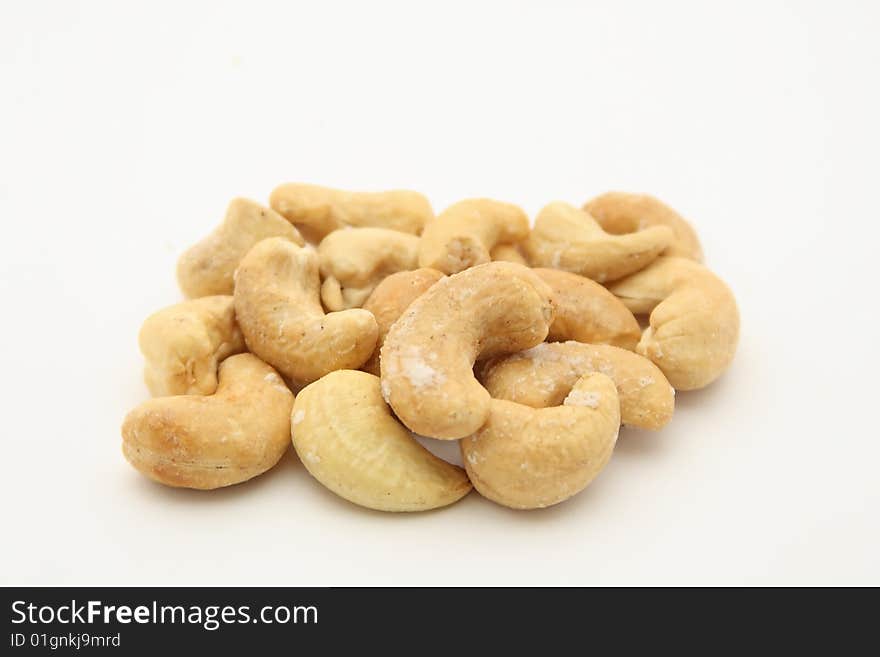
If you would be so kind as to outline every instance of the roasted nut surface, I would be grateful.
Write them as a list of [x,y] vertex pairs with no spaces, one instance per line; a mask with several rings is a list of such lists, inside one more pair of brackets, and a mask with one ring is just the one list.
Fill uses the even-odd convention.
[[260,242],[245,256],[238,269],[234,294],[236,315],[249,350],[278,369],[283,374],[300,384],[309,383],[334,370],[360,367],[371,356],[376,343],[378,328],[371,313],[360,308],[325,314],[319,296],[320,284],[317,253],[309,247],[302,248],[284,239],[272,238]]
[[460,444],[467,473],[478,492],[499,504],[517,509],[542,508],[564,501],[582,490],[596,477],[609,461],[618,435],[620,420],[619,402],[614,384],[608,377],[598,373],[589,373],[580,378],[565,398],[563,406],[537,409],[513,402],[492,399],[487,422],[474,434],[462,440]]
[[299,227],[308,239],[317,242],[332,231],[347,227],[381,227],[419,235],[425,224],[433,215],[431,205],[423,195],[413,191],[399,190],[380,192],[351,192],[313,185],[288,182],[277,187],[271,192],[270,201],[271,207]]
[[721,375],[731,362],[735,353],[739,335],[739,313],[734,296],[726,284],[706,267],[689,259],[663,256],[643,270],[608,287],[636,313],[650,313],[649,324],[635,350],[654,362],[677,390],[690,390],[705,387]]
[[300,458],[312,476],[336,494],[356,504],[381,511],[422,511],[449,505],[466,495],[472,487],[463,470],[436,457],[416,441],[407,429],[396,420],[382,397],[379,378],[361,371],[341,370],[329,374],[303,389],[296,398],[291,419],[293,443]]
[[217,364],[227,357],[245,350],[244,340],[235,320],[233,296],[222,295],[203,297],[179,303],[156,312],[146,319],[139,333],[139,346],[146,360],[144,376],[145,382],[153,396],[193,394],[210,395],[217,389]]
[[526,349],[543,342],[554,317],[551,289],[528,268],[511,263],[495,262],[477,266],[438,281],[412,303],[390,329],[381,351],[381,370],[383,394],[402,422],[420,435],[443,439],[457,439],[473,433],[485,422],[489,412],[489,394],[475,378],[472,368],[476,359]]
[[218,388],[213,395],[189,395],[155,398],[143,403],[128,414],[122,426],[123,452],[127,460],[144,475],[165,485],[201,489],[211,489],[243,482],[264,472],[276,464],[290,444],[290,414],[294,397],[275,371],[251,354],[240,354],[227,359],[220,364]]
[[544,207],[536,218],[534,227],[524,243],[525,254],[531,266],[553,268],[576,273],[602,283],[615,280],[639,270],[655,259],[673,240],[673,230],[666,226],[652,226],[631,234],[615,235],[605,232],[595,219],[585,212],[565,203],[555,202]]
[[492,261],[502,261],[511,262],[524,265],[529,265],[523,253],[519,244],[499,244],[491,249],[490,256]]
[[508,400],[536,408],[559,406],[579,378],[590,372],[599,372],[611,378],[617,389],[620,405],[621,422],[626,425],[655,430],[659,429],[671,420],[674,409],[674,390],[658,367],[645,357],[610,345],[593,345],[570,341],[557,343],[544,343],[525,351],[488,360],[478,365],[481,381],[493,398]]
[[253,245],[267,237],[283,237],[301,246],[305,242],[295,227],[274,211],[247,199],[236,198],[229,205],[223,223],[204,239],[183,253],[178,261],[177,274],[179,284],[185,296],[193,298],[211,295],[231,295],[234,287],[233,274],[240,261]]

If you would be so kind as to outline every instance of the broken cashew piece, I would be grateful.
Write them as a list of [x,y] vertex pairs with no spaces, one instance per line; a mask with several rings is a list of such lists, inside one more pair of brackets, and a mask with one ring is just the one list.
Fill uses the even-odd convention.
[[707,386],[720,376],[732,361],[738,341],[740,320],[735,298],[726,284],[706,267],[689,259],[663,256],[643,270],[609,286],[609,290],[620,298],[635,313],[650,313],[648,326],[635,350],[654,362],[677,390],[692,390]]
[[613,234],[623,234],[632,233],[651,226],[668,226],[674,232],[674,239],[662,254],[668,256],[683,257],[702,262],[703,252],[697,233],[688,221],[671,208],[650,195],[619,192],[609,192],[596,197],[584,205],[583,209],[591,214],[606,231]]
[[370,358],[361,369],[375,375],[380,375],[380,351],[390,328],[409,306],[413,301],[444,276],[441,272],[428,268],[421,268],[411,271],[404,271],[388,276],[378,285],[364,304],[363,308],[373,313],[378,326],[378,336],[376,348]]
[[380,227],[418,235],[434,213],[425,195],[413,191],[397,190],[382,192],[351,192],[313,185],[288,182],[277,187],[271,193],[270,206],[298,227],[309,240],[318,242],[333,231],[347,227]]
[[294,447],[309,473],[322,484],[341,497],[361,506],[382,511],[401,512],[428,510],[449,505],[465,496],[472,488],[464,470],[437,458],[416,441],[407,429],[396,420],[382,397],[379,378],[361,371],[341,370],[333,372],[304,388],[296,398],[291,419],[291,428]]
[[337,311],[361,306],[379,282],[390,274],[417,268],[419,237],[398,231],[379,228],[355,228],[348,230],[333,231],[322,240],[317,250],[322,278],[321,298],[327,310]]
[[551,287],[556,305],[556,315],[548,336],[548,341],[559,341],[574,340],[580,342],[612,345],[633,351],[641,336],[641,329],[635,317],[623,303],[601,285],[592,280],[576,274],[555,269],[535,268],[534,272]]
[[487,422],[477,432],[461,441],[460,446],[467,473],[477,491],[494,502],[515,509],[543,508],[566,500],[584,489],[608,463],[618,436],[621,412],[614,383],[602,373],[587,373],[576,382],[561,406],[537,409],[509,401],[493,399]]
[[305,242],[295,227],[275,211],[243,198],[236,198],[229,204],[223,223],[204,239],[184,252],[178,260],[177,269],[178,282],[185,296],[194,298],[211,295],[231,295],[234,287],[233,274],[240,261],[253,245],[267,237],[283,237],[301,246]]
[[660,429],[671,420],[674,409],[674,390],[658,367],[646,358],[627,350],[608,345],[596,345],[570,342],[544,343],[525,351],[489,360],[482,364],[479,378],[493,398],[509,400],[535,408],[559,406],[579,378],[590,372],[599,372],[611,378],[616,387],[620,404],[621,421],[625,425],[654,430]]
[[158,482],[169,486],[199,489],[211,489],[241,483],[265,472],[278,462],[291,443],[289,418],[294,396],[274,370],[251,354],[240,354],[226,359],[220,366],[218,387],[213,395],[187,395],[156,398],[143,403],[128,414],[122,426],[123,452],[126,459],[141,473]]
[[183,302],[160,310],[148,317],[142,326],[138,338],[140,349],[146,360],[144,375],[145,382],[153,396],[165,396],[191,394],[210,395],[216,391],[218,363],[230,355],[245,351],[244,339],[236,323],[232,296],[221,295],[203,297]]
[[551,289],[528,268],[511,263],[495,262],[471,268],[437,282],[413,302],[390,329],[381,350],[381,371],[383,395],[403,423],[418,434],[441,439],[458,439],[476,432],[489,415],[490,395],[474,377],[473,366],[477,358],[523,350],[543,342],[553,320],[554,312]]
[[490,262],[490,250],[500,244],[513,243],[524,239],[529,233],[529,223],[527,215],[515,205],[487,199],[469,199],[454,204],[428,223],[421,238],[419,254],[419,266],[433,268],[447,274],[454,274],[473,266]]
[[534,227],[524,245],[526,257],[533,267],[547,267],[576,273],[601,283],[618,279],[641,269],[655,259],[673,240],[673,230],[666,226],[652,226],[632,234],[614,235],[606,232],[589,214],[563,202],[554,202],[544,207],[536,218]]
[[249,350],[299,384],[309,383],[334,370],[360,367],[373,352],[377,337],[377,324],[371,313],[360,308],[325,314],[320,301],[320,284],[317,253],[310,247],[301,248],[284,239],[271,238],[256,245],[245,257],[238,268],[234,295],[236,315]]
[[529,265],[518,244],[499,244],[491,249],[490,256],[492,261],[502,261],[511,262],[524,265]]

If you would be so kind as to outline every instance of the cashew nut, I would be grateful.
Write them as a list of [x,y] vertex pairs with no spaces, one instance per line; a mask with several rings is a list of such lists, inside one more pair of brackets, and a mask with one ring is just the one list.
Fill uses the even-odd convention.
[[237,272],[234,296],[236,315],[249,350],[278,369],[283,374],[300,384],[309,383],[334,370],[360,367],[373,352],[377,337],[377,324],[371,313],[360,308],[325,314],[319,296],[320,284],[317,253],[311,247],[301,248],[282,238],[271,238],[261,242],[251,249],[241,262]]
[[674,409],[674,390],[658,367],[645,357],[610,345],[593,345],[570,341],[562,343],[544,343],[525,351],[489,360],[481,365],[480,379],[493,398],[509,400],[535,408],[542,408],[560,405],[577,380],[588,372],[600,372],[613,380],[619,397],[621,420],[626,425],[655,430],[661,428],[671,419]]
[[552,292],[546,284],[528,268],[511,263],[495,262],[477,266],[438,281],[412,303],[390,329],[381,350],[381,371],[383,395],[403,423],[413,431],[426,436],[443,439],[457,439],[473,433],[484,423],[489,413],[490,396],[473,375],[473,366],[476,359],[529,348],[543,341],[553,320]]
[[192,394],[210,395],[217,389],[217,364],[230,355],[245,351],[244,340],[235,320],[233,296],[217,295],[190,300],[157,311],[146,319],[139,333],[139,346],[145,358],[145,382],[153,396]]
[[303,388],[294,404],[291,425],[294,446],[303,463],[312,476],[336,494],[356,504],[381,511],[423,511],[448,505],[465,496],[472,488],[464,471],[436,457],[418,443],[394,417],[382,397],[379,378],[364,372],[340,369]]
[[657,257],[673,240],[673,230],[667,226],[652,226],[631,234],[613,235],[608,233],[587,213],[565,203],[555,202],[544,207],[536,218],[534,227],[523,246],[531,266],[560,269],[585,276],[601,283],[618,279],[641,269]]
[[211,489],[243,482],[265,472],[278,462],[288,447],[290,439],[290,414],[294,397],[274,370],[251,354],[240,354],[226,359],[219,367],[219,386],[213,396],[190,395],[155,398],[145,402],[129,413],[122,426],[123,452],[127,460],[144,475],[165,485],[201,489]]
[[635,317],[623,303],[601,285],[585,277],[568,272],[551,269],[537,268],[533,271],[551,287],[556,305],[556,315],[548,336],[548,341],[574,340],[579,342],[609,344],[633,351],[641,336],[641,329]]
[[609,192],[595,198],[584,205],[584,210],[590,213],[605,230],[613,234],[622,234],[631,233],[651,226],[664,225],[670,227],[674,234],[674,239],[662,255],[688,258],[700,262],[704,259],[699,239],[693,227],[675,211],[650,195],[616,192]]
[[318,253],[322,278],[321,299],[328,310],[337,311],[361,306],[379,282],[388,275],[396,272],[415,269],[417,265],[419,240],[417,236],[388,229],[367,227],[333,231],[323,239],[318,248]]
[[184,252],[178,260],[177,271],[178,282],[185,296],[193,298],[211,295],[231,295],[234,287],[233,275],[238,264],[251,247],[264,238],[273,237],[283,237],[299,245],[304,245],[304,240],[295,227],[273,210],[262,206],[248,199],[236,198],[229,205],[223,223],[204,239]]
[[529,224],[527,215],[519,208],[513,205],[488,199],[469,199],[454,204],[428,223],[422,236],[419,252],[419,266],[433,268],[447,274],[453,274],[473,266],[490,262],[490,250],[498,244],[518,242],[528,236]]
[[643,270],[609,286],[609,290],[623,300],[634,313],[650,313],[648,326],[635,350],[653,361],[677,390],[689,390],[701,388],[711,383],[727,368],[734,356],[739,336],[739,312],[733,294],[724,282],[704,266],[689,259],[663,256]]
[[536,409],[510,401],[492,399],[487,421],[477,432],[461,441],[461,451],[467,473],[478,492],[499,504],[517,509],[543,508],[567,499],[584,489],[599,473],[610,459],[619,431],[620,411],[617,393],[612,380],[599,373],[588,373],[579,379],[566,397],[562,406]]
[[490,256],[492,261],[501,261],[512,262],[524,265],[529,265],[518,244],[499,244],[491,249]]
[[377,286],[362,307],[374,314],[378,327],[378,336],[376,348],[370,358],[361,369],[375,375],[380,375],[380,351],[390,328],[404,312],[413,301],[444,276],[441,272],[427,267],[410,271],[404,271],[388,276]]
[[271,193],[270,206],[297,226],[309,240],[317,242],[333,231],[347,226],[356,227],[381,227],[419,235],[425,224],[434,215],[431,205],[423,195],[414,191],[398,190],[382,192],[351,192],[307,184],[287,183],[276,187]]

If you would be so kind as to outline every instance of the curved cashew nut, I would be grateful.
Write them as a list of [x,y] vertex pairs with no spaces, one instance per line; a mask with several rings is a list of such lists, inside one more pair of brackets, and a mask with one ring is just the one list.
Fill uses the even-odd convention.
[[632,233],[651,226],[667,226],[673,230],[674,239],[662,255],[688,258],[699,262],[703,260],[702,248],[694,227],[675,211],[657,199],[649,195],[618,192],[609,192],[595,198],[584,205],[583,209],[592,215],[605,230],[613,234],[621,234]]
[[653,226],[628,235],[613,235],[608,233],[588,214],[566,203],[554,202],[544,207],[536,218],[534,227],[524,245],[527,258],[532,266],[559,269],[579,274],[600,282],[615,280],[641,269],[652,261],[672,242],[673,232],[668,226]]
[[480,379],[493,398],[509,400],[535,408],[559,406],[579,378],[590,372],[599,372],[611,378],[615,385],[619,396],[621,420],[626,425],[655,430],[664,426],[672,417],[674,409],[674,390],[658,367],[645,357],[610,345],[593,345],[570,341],[562,343],[544,343],[525,351],[486,361],[481,368]]
[[164,485],[200,489],[212,489],[243,482],[265,472],[278,462],[290,444],[290,414],[294,397],[274,370],[251,354],[240,354],[226,359],[220,366],[218,388],[212,396],[190,395],[156,398],[143,403],[128,414],[122,426],[123,452],[127,460],[144,475]]
[[233,296],[208,296],[183,302],[157,311],[146,319],[139,333],[139,346],[145,358],[145,382],[153,396],[164,396],[190,394],[210,395],[217,389],[217,364],[230,355],[245,351],[245,342],[235,320]]
[[468,199],[452,205],[426,225],[420,244],[419,255],[419,266],[433,268],[447,274],[453,274],[473,266],[490,262],[490,250],[498,244],[518,242],[526,237],[529,231],[528,217],[521,209],[513,205],[488,199]]
[[561,341],[572,340],[588,343],[609,344],[633,351],[641,336],[641,329],[635,317],[623,303],[601,285],[583,276],[560,270],[537,268],[533,271],[551,287],[556,305],[556,315],[548,337],[548,341]]
[[578,380],[564,401],[563,406],[536,409],[509,401],[493,399],[488,420],[480,430],[460,443],[463,459],[467,473],[478,492],[499,504],[516,509],[542,508],[564,501],[584,489],[599,473],[610,459],[619,432],[620,414],[617,393],[611,380],[599,373],[588,373]]
[[361,306],[379,282],[388,275],[396,272],[415,269],[417,265],[419,237],[393,230],[378,228],[356,228],[348,230],[333,231],[322,240],[317,250],[323,282],[321,290],[322,301],[328,310],[337,311]]
[[353,309],[325,315],[319,297],[318,257],[313,249],[298,247],[285,239],[271,238],[256,245],[245,257],[238,268],[234,295],[236,315],[249,350],[278,369],[283,374],[299,383],[309,383],[334,370],[359,367],[368,359],[376,345],[377,325],[371,313],[361,309]]
[[490,395],[474,377],[473,366],[476,359],[529,348],[543,341],[553,320],[552,292],[546,284],[528,268],[511,263],[497,262],[477,266],[438,281],[412,303],[390,329],[381,351],[381,370],[383,394],[401,421],[412,430],[422,435],[442,439],[457,439],[473,433],[485,422],[489,412]]
[[419,235],[425,224],[434,215],[431,205],[424,195],[413,191],[397,190],[382,192],[351,192],[308,184],[288,183],[276,187],[271,193],[270,206],[299,227],[305,236],[316,243],[332,231],[347,227],[381,227]]
[[704,266],[688,259],[663,256],[643,270],[611,285],[609,290],[622,299],[633,312],[650,312],[649,325],[635,350],[653,361],[677,390],[690,390],[705,387],[721,375],[733,359],[739,336],[739,312],[733,294],[724,282]]
[[185,296],[193,298],[211,295],[232,295],[234,286],[234,272],[240,261],[252,246],[263,239],[271,237],[283,237],[301,246],[305,243],[298,230],[279,214],[248,199],[236,198],[229,205],[223,223],[209,235],[183,253],[178,260],[177,269],[178,282]]
[[384,279],[374,290],[362,307],[373,313],[378,326],[378,336],[376,348],[370,358],[361,369],[375,375],[380,375],[380,350],[391,327],[404,312],[413,301],[444,276],[441,272],[428,268],[415,269],[417,270],[397,272]]
[[379,378],[364,372],[340,369],[301,390],[294,405],[291,424],[294,447],[310,474],[334,493],[356,504],[376,510],[398,512],[428,510],[448,505],[464,497],[472,488],[463,470],[436,457],[418,443],[394,417],[382,397]]
[[491,261],[502,261],[511,262],[523,265],[529,265],[521,250],[519,244],[499,244],[492,248],[490,252]]

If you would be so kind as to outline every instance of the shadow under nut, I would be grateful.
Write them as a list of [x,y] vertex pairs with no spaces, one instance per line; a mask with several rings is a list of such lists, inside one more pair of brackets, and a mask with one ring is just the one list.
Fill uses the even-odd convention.
[[551,289],[528,268],[511,263],[497,262],[477,266],[438,281],[414,301],[392,326],[381,350],[381,373],[383,394],[401,421],[412,430],[422,435],[442,439],[457,439],[473,433],[485,422],[489,412],[489,394],[475,378],[472,368],[476,359],[526,349],[542,342],[546,336],[554,314]]
[[294,396],[274,370],[251,354],[240,354],[227,359],[220,365],[218,389],[213,395],[186,395],[156,398],[143,403],[128,414],[122,426],[123,452],[127,460],[144,475],[165,485],[198,489],[211,489],[240,483],[265,472],[277,463],[290,445],[289,417]]
[[439,459],[417,442],[406,428],[396,420],[382,397],[379,378],[361,371],[341,370],[329,374],[303,389],[296,398],[291,419],[293,444],[304,466],[316,480],[341,497],[361,506],[382,511],[401,512],[423,511],[449,505],[464,497],[472,488],[464,470]]
[[653,430],[660,429],[671,420],[674,409],[674,390],[658,367],[648,359],[635,353],[609,345],[593,345],[570,341],[557,343],[544,343],[528,350],[486,361],[480,369],[480,379],[493,398],[509,400],[535,408],[551,407],[560,405],[578,380],[587,373],[598,372],[608,376],[615,384],[619,399],[622,424]]
[[677,390],[692,390],[707,386],[720,376],[732,361],[738,344],[740,320],[736,300],[727,285],[706,267],[689,259],[663,256],[647,268],[610,286],[610,290],[631,307],[650,312],[648,328],[644,332],[636,350],[654,362]]
[[584,489],[601,471],[609,461],[618,435],[620,421],[618,397],[613,382],[602,374],[589,373],[579,379],[560,407],[536,409],[510,401],[492,399],[487,421],[477,432],[461,441],[460,446],[467,473],[478,492],[494,502],[515,509],[543,508],[566,500]]
[[362,309],[353,309],[325,314],[320,299],[320,284],[317,255],[312,248],[301,248],[285,240],[272,238],[259,243],[245,256],[238,269],[234,296],[236,315],[249,350],[276,368],[283,374],[300,384],[309,383],[334,370],[358,368],[369,358],[375,347],[378,329],[372,314]]

